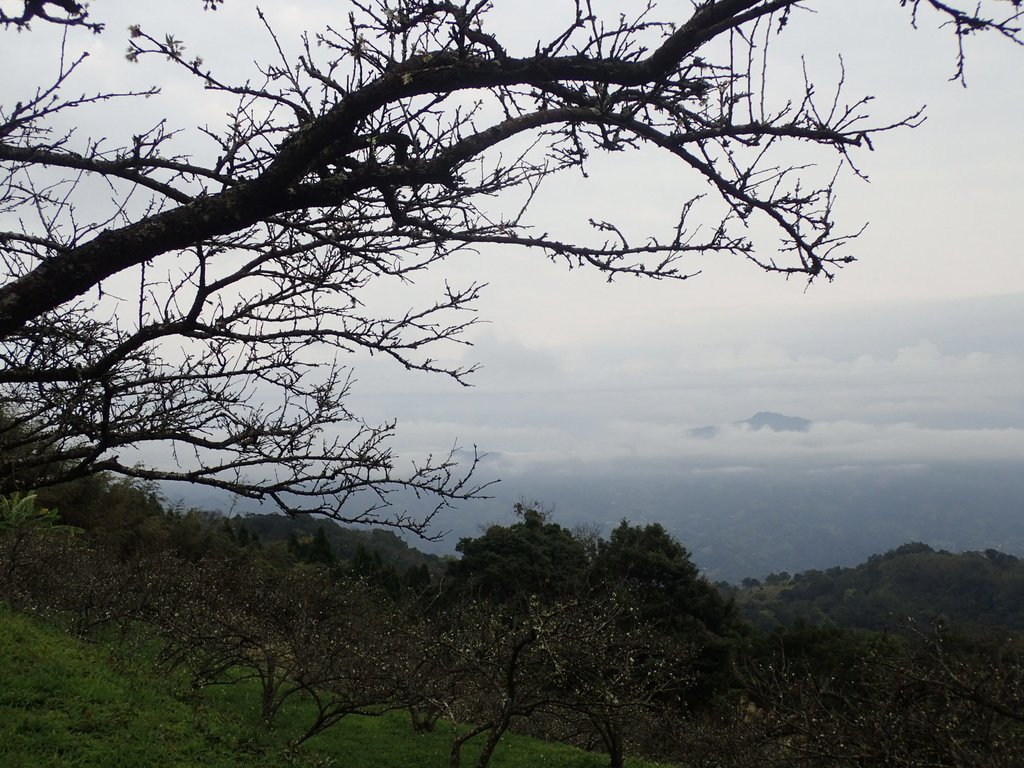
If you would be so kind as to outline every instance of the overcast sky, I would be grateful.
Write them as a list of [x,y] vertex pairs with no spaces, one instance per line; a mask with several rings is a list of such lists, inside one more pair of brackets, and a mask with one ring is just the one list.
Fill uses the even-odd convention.
[[[739,464],[765,462],[908,463],[953,458],[1024,460],[1024,267],[1020,219],[1024,201],[1024,87],[1022,50],[993,39],[978,39],[968,50],[967,90],[950,80],[954,53],[949,35],[925,28],[912,32],[897,2],[821,3],[822,13],[795,16],[781,58],[791,64],[805,53],[809,71],[837,75],[836,54],[843,54],[849,94],[873,94],[880,114],[893,118],[927,105],[925,125],[877,138],[875,151],[858,158],[871,183],[849,179],[838,202],[850,230],[869,223],[852,250],[858,259],[831,283],[780,279],[733,259],[699,262],[702,275],[685,283],[605,280],[584,270],[569,273],[530,254],[484,252],[467,270],[479,270],[488,280],[475,347],[463,354],[483,365],[471,391],[411,376],[376,380],[363,394],[377,415],[398,414],[406,437],[421,450],[445,432],[499,454],[498,467],[625,456],[682,456],[695,463]],[[593,164],[590,180],[562,177],[541,202],[550,226],[599,214],[624,216],[639,229],[671,222],[679,169],[655,152],[630,157],[613,156]],[[688,439],[689,427],[740,421],[760,410],[774,410],[815,420],[810,433],[778,435],[726,431],[713,442]],[[800,73],[792,66],[781,71],[778,89]]]
[[[876,113],[893,121],[926,105],[925,125],[879,137],[857,160],[870,181],[843,180],[837,205],[845,230],[869,227],[850,249],[858,258],[829,285],[765,275],[735,257],[695,260],[700,276],[685,282],[617,281],[610,286],[601,275],[548,263],[538,254],[489,250],[454,260],[438,278],[487,281],[472,346],[445,353],[483,366],[468,390],[446,380],[403,372],[377,361],[358,361],[354,408],[371,419],[399,418],[399,450],[421,451],[474,443],[494,455],[488,471],[619,457],[683,457],[697,465],[732,466],[787,461],[843,464],[929,462],[942,455],[1024,461],[1024,249],[1020,243],[1024,198],[1024,50],[988,35],[968,41],[967,90],[948,79],[954,70],[955,42],[924,13],[916,32],[897,0],[807,2],[820,13],[798,12],[773,49],[771,98],[800,97],[802,60],[824,86],[837,82],[841,53],[849,96],[874,95]],[[149,32],[174,34],[216,69],[239,72],[266,46],[251,2],[230,0],[216,14],[199,14],[199,0],[157,4],[108,0],[93,3],[94,13],[111,27],[103,36],[76,35],[71,44],[92,52],[75,89],[117,88],[159,81],[164,94],[121,113],[127,132],[161,114],[183,128],[219,120],[224,106],[156,61],[133,66],[123,60],[128,24],[142,20]],[[678,207],[694,190],[693,180],[655,151],[595,158],[587,180],[568,173],[541,193],[535,220],[539,228],[583,236],[587,217],[614,217],[634,234],[672,227]],[[554,25],[559,3],[495,0],[497,28],[525,52]],[[286,45],[294,45],[300,31],[344,22],[345,2],[266,2],[264,9]],[[763,435],[728,429],[713,441],[692,439],[686,430],[707,424],[726,425],[767,409],[814,420],[809,433]],[[7,72],[53,68],[51,30],[3,35]],[[6,76],[0,86],[3,103],[19,97],[30,83]],[[108,111],[83,121],[82,132],[109,129]]]

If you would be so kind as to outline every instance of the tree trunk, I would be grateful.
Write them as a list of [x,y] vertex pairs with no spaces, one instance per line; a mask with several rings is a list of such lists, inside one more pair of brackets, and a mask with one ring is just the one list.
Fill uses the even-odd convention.
[[260,728],[265,731],[269,730],[272,721],[276,711],[275,701],[276,688],[275,681],[276,667],[272,659],[268,659],[268,662],[261,693]]
[[449,759],[449,768],[460,768],[461,762],[461,747],[468,741],[476,736],[492,727],[490,723],[476,728],[460,736],[456,736],[451,747]]
[[475,768],[487,768],[496,747],[509,726],[511,717],[506,714],[501,721],[497,723],[491,728],[486,741],[475,764]]
[[624,768],[624,744],[621,730],[615,722],[610,719],[604,719],[592,715],[591,719],[599,734],[610,759],[610,768]]

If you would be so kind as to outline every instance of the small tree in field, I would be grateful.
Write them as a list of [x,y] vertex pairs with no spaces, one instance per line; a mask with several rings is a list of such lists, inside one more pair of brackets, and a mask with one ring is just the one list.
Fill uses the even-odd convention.
[[[445,282],[433,298],[394,311],[373,308],[382,288],[441,272],[453,253],[502,245],[532,248],[555,260],[618,276],[685,279],[709,256],[738,257],[783,276],[828,277],[851,260],[850,234],[836,228],[834,178],[793,164],[786,146],[817,144],[848,173],[877,133],[918,123],[916,112],[896,121],[872,121],[869,97],[817,88],[808,74],[781,109],[766,108],[762,49],[789,33],[793,15],[830,7],[819,0],[695,0],[599,11],[590,0],[566,0],[564,22],[541,25],[525,56],[489,22],[490,3],[436,0],[353,0],[299,44],[278,38],[261,12],[275,57],[239,80],[228,79],[166,31],[135,23],[126,41],[130,61],[157,58],[188,76],[197,88],[234,100],[230,114],[205,126],[178,126],[174,115],[119,136],[120,103],[156,93],[157,85],[130,93],[82,93],[87,61],[80,38],[117,36],[83,2],[24,0],[22,12],[0,11],[0,35],[31,34],[51,45],[56,74],[37,83],[7,82],[0,104],[0,399],[5,411],[0,491],[23,489],[102,470],[153,480],[183,479],[271,502],[280,508],[425,530],[426,520],[388,507],[395,489],[407,489],[445,503],[480,491],[449,453],[401,468],[389,447],[393,424],[367,424],[345,406],[351,379],[342,357],[357,350],[391,358],[403,369],[444,373],[462,382],[471,370],[435,358],[446,342],[460,342],[481,284]],[[630,237],[613,221],[592,221],[594,236],[585,240],[530,228],[530,202],[548,177],[585,168],[592,154],[626,152],[652,146],[703,187],[660,232]],[[958,44],[975,33],[1019,41],[1020,0],[899,0],[914,24],[931,15],[947,25]],[[63,128],[72,114],[103,109],[109,116],[107,136],[86,136]],[[137,464],[131,450],[154,444],[174,449],[175,460]],[[57,23],[68,33],[62,39],[40,31]],[[752,241],[762,221],[775,233]]]
[[258,563],[209,560],[193,565],[170,559],[153,572],[153,604],[150,618],[164,638],[162,662],[170,668],[183,668],[191,674],[195,688],[252,681],[259,691],[258,724],[268,730],[284,707],[301,698],[311,703],[312,714],[290,741],[295,747],[350,715],[378,715],[389,709],[407,706],[402,683],[406,673],[405,658],[396,648],[394,607],[359,581],[334,579],[323,569],[300,566],[281,574]]
[[460,768],[468,743],[479,745],[473,765],[478,768],[489,765],[502,738],[510,729],[607,751],[612,767],[621,768],[628,750],[640,750],[639,738],[668,713],[677,714],[692,684],[698,647],[681,639],[660,633],[640,620],[632,606],[633,595],[595,591],[551,600],[528,594],[514,600],[463,600],[403,622],[404,649],[395,655],[406,660],[405,699],[413,705],[414,727],[432,727],[439,716],[450,722],[453,730],[449,767]]

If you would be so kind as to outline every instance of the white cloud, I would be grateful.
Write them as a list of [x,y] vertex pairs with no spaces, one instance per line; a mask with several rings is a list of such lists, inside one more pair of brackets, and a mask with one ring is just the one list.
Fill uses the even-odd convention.
[[[1024,350],[1010,330],[1024,308],[1023,296],[999,301],[940,302],[909,307],[901,303],[872,305],[867,313],[872,319],[860,327],[846,310],[816,312],[813,323],[766,309],[731,314],[729,325],[698,333],[709,318],[681,317],[658,338],[634,338],[626,329],[577,346],[539,346],[495,335],[483,336],[470,354],[485,365],[468,391],[446,384],[424,392],[415,377],[392,379],[390,395],[372,398],[375,411],[400,414],[400,426],[418,447],[454,437],[502,455],[493,468],[512,461],[516,472],[531,464],[572,461],[592,463],[615,457],[651,461],[674,460],[708,468],[794,464],[806,467],[910,465],[946,461],[1024,461],[1024,410],[1020,382],[1024,380]],[[757,432],[731,425],[761,410],[773,410],[815,421],[807,433]],[[693,438],[688,430],[709,424],[723,428],[713,440]],[[972,327],[968,336],[948,332],[949,327]],[[358,391],[375,390],[372,382],[364,381]],[[878,327],[893,328],[892,334],[879,334]],[[908,315],[917,319],[909,326],[901,321]]]

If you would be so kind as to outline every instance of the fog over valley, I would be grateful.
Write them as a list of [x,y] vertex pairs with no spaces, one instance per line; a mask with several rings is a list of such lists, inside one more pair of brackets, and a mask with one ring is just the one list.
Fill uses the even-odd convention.
[[601,330],[585,345],[515,339],[516,326],[479,325],[474,346],[458,353],[481,364],[468,389],[432,376],[398,376],[374,358],[360,363],[353,399],[370,420],[397,416],[398,455],[420,455],[456,443],[467,462],[474,444],[484,456],[476,478],[501,481],[487,489],[488,498],[440,513],[434,530],[448,532],[439,542],[410,542],[427,551],[451,553],[460,536],[475,535],[487,524],[510,521],[512,505],[519,499],[539,500],[563,525],[592,524],[606,531],[621,519],[662,523],[688,547],[708,577],[728,580],[856,562],[911,540],[954,551],[992,548],[1023,555],[1024,413],[1020,382],[1024,380],[1024,295],[836,306],[680,308],[670,315],[658,307],[610,321],[599,312],[566,312],[566,323],[593,321]]
[[[400,318],[468,285],[481,290],[467,310],[438,316],[439,328],[476,318],[473,326],[409,354],[412,366],[429,357],[446,369],[479,367],[462,386],[448,377],[408,370],[385,354],[338,353],[354,380],[343,407],[370,426],[396,423],[394,476],[455,446],[467,467],[475,445],[484,456],[475,475],[492,497],[440,512],[431,531],[448,535],[422,547],[452,553],[459,537],[508,518],[517,498],[536,498],[566,524],[589,522],[606,529],[620,518],[662,521],[689,547],[708,574],[731,578],[852,561],[913,538],[956,549],[995,546],[1019,553],[1020,481],[1024,460],[1024,268],[1016,230],[1022,199],[1024,87],[1017,46],[980,34],[967,39],[966,88],[955,77],[956,40],[933,14],[909,30],[905,3],[867,1],[789,15],[778,44],[764,47],[760,111],[782,111],[799,101],[805,74],[815,83],[822,108],[832,95],[872,115],[873,124],[896,124],[923,109],[924,122],[876,135],[852,155],[834,185],[836,234],[860,234],[836,251],[835,281],[765,273],[739,253],[689,253],[677,263],[686,280],[628,279],[488,241],[453,253],[413,279],[376,279],[352,295],[353,305],[372,318]],[[633,246],[670,235],[687,200],[695,200],[685,235],[702,241],[718,223],[717,197],[702,175],[690,173],[661,148],[643,145],[624,152],[591,152],[582,166],[552,176],[536,189],[523,232],[598,247],[608,234],[592,223],[610,220]],[[110,2],[102,10],[110,33],[73,38],[72,49],[90,52],[73,88],[125,92],[160,85],[160,95],[53,114],[56,126],[125,146],[172,114],[174,126],[219,126],[236,96],[201,87],[159,55],[136,64],[125,61],[126,40],[139,19],[137,4]],[[250,3],[229,2],[179,31],[179,8],[153,7],[146,28],[176,36],[227,81],[247,82],[254,61],[301,54],[300,36],[338,14],[335,4],[312,1],[266,9],[278,37],[272,41]],[[570,21],[574,6],[524,1],[496,4],[491,20],[512,50],[529,57],[542,35]],[[769,166],[799,167],[808,184],[830,184],[840,159],[833,149],[802,140],[778,145]],[[98,315],[127,322],[172,305],[161,293],[151,307],[133,306],[140,273],[129,270],[104,281]],[[50,71],[61,31],[44,25],[28,34],[7,34],[8,53],[29,71]],[[190,450],[143,442],[117,450],[121,462],[188,471],[199,460]],[[270,510],[208,489],[167,485],[169,499],[225,511]],[[775,226],[755,216],[734,230],[755,243],[758,259],[789,259]],[[212,149],[201,130],[174,135],[173,150],[201,164]],[[806,431],[773,431],[742,423],[762,411],[808,420]],[[510,189],[486,199],[485,217],[512,216],[526,200]],[[246,393],[246,402],[273,413],[282,395],[265,381]],[[79,196],[79,214],[102,217],[106,191]],[[149,268],[155,286],[181,266],[171,257]],[[15,79],[6,84],[10,103],[25,102],[32,88]],[[323,370],[334,351],[309,348],[310,372]],[[172,342],[160,348],[173,364],[191,346]],[[617,19],[622,3],[597,3],[597,13]],[[254,289],[243,287],[219,300],[227,307]],[[223,35],[246,40],[246,46],[223,46]],[[373,498],[353,498],[353,515]],[[22,226],[6,213],[6,228]]]

